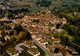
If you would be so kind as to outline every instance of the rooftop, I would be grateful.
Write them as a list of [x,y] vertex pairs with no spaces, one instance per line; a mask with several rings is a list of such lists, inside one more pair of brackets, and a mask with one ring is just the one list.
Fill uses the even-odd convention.
[[6,50],[12,54],[16,54],[18,51],[14,48],[8,48],[8,50]]
[[38,49],[36,48],[31,48],[27,51],[33,52],[31,53],[35,54],[39,53]]
[[41,39],[40,40],[41,43],[47,42],[47,40]]
[[25,41],[27,42],[23,43],[31,46],[32,44],[32,40],[28,40],[30,41]]
[[52,41],[61,41],[61,39],[59,38],[56,38],[52,39]]

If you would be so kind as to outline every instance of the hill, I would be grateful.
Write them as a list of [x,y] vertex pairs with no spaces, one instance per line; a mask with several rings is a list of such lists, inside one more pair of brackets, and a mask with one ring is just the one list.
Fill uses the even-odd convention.
[[[27,8],[27,5],[31,6],[32,11],[36,10],[34,9],[35,7],[37,11],[38,10],[40,9],[43,10],[43,7],[48,7],[46,8],[52,9],[56,7],[59,8],[59,7],[63,7],[63,8],[67,6],[71,6],[75,4],[76,4],[80,5],[80,0],[9,0],[12,1],[18,1],[14,3],[11,3],[10,7],[13,9],[17,8],[18,9],[23,8]],[[45,10],[45,9],[44,8],[44,10]]]

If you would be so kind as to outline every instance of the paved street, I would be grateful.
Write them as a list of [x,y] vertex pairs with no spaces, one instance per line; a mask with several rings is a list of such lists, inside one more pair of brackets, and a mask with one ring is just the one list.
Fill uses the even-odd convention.
[[[52,54],[41,45],[37,40],[33,39],[33,40],[40,48],[46,52],[47,56],[53,56],[53,54]],[[21,44],[16,45],[15,49],[17,49],[20,53],[23,49],[19,46],[25,45],[23,46],[27,46],[23,43],[19,43]]]
[[41,45],[37,40],[33,39],[36,44],[43,50],[46,52],[47,56],[53,56],[53,54],[52,54]]
[[21,44],[16,45],[15,49],[19,51],[20,54],[23,49],[19,46],[21,46],[25,44],[23,43],[19,43]]

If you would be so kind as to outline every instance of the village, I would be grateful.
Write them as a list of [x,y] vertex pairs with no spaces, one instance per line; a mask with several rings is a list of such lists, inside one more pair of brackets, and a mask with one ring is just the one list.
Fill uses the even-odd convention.
[[[1,19],[0,20],[1,21],[7,21],[12,22],[7,24],[5,22],[4,25],[9,25],[11,29],[13,29],[15,25],[16,24],[20,24],[23,28],[27,29],[30,33],[32,38],[32,40],[26,40],[20,43],[16,44],[16,46],[12,48],[8,48],[6,51],[7,54],[11,56],[20,56],[20,54],[25,52],[29,54],[26,55],[30,54],[28,55],[32,56],[30,55],[35,56],[40,56],[41,55],[42,56],[41,53],[43,51],[44,52],[44,56],[71,56],[71,54],[67,51],[68,47],[67,46],[63,46],[61,43],[61,39],[59,37],[55,38],[53,33],[50,32],[53,32],[58,33],[62,31],[63,29],[57,27],[57,24],[60,24],[60,26],[65,24],[67,21],[65,18],[59,18],[53,15],[52,16],[50,11],[49,10],[46,14],[42,14],[38,16],[34,15],[36,16],[26,16],[28,15],[25,16],[21,19],[16,19],[10,20],[6,17],[5,17]],[[9,35],[5,35],[4,37],[5,41],[7,41],[11,39]],[[13,31],[11,30],[5,30],[5,32],[8,32],[6,33]],[[1,33],[1,29],[0,32],[0,38],[2,36]],[[1,42],[0,40],[0,44],[5,45]],[[40,49],[42,50],[41,52]]]

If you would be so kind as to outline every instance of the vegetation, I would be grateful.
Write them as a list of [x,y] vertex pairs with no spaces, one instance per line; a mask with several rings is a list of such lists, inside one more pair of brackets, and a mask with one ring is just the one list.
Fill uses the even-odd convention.
[[23,45],[23,46],[20,47],[24,49],[24,50],[28,50],[28,48]]
[[19,54],[19,56],[33,56],[26,51],[28,50],[23,50],[22,53]]
[[[5,29],[4,28],[1,32],[2,37],[0,37],[1,40],[3,44],[2,49],[3,47],[2,52],[5,52],[6,49],[11,47],[15,47],[17,43],[21,43],[19,42],[26,40],[31,40],[32,39],[30,34],[26,29],[22,29],[24,28],[19,24],[17,25],[15,25],[14,29],[10,29],[12,30],[7,33],[5,33]],[[4,36],[6,36],[7,34],[9,38],[10,37],[11,38],[5,41]],[[4,25],[3,24],[3,26],[4,26]]]
[[40,5],[42,7],[49,7],[51,5],[51,1],[43,0],[39,0],[41,1],[37,1],[36,4],[36,5]]
[[59,52],[59,49],[57,48],[55,48],[54,52],[57,53]]
[[[61,29],[64,29],[64,31],[60,33],[54,33],[53,34],[53,32],[48,35],[54,36],[53,35],[54,34],[54,35],[55,38],[60,37],[61,39],[61,43],[64,45],[70,46],[71,47],[78,51],[79,55],[80,53],[80,28],[79,30],[80,26],[80,1],[78,0],[38,0],[37,2],[36,0],[36,5],[33,6],[29,6],[29,8],[13,10],[8,9],[10,10],[4,10],[0,9],[0,17],[4,17],[4,16],[9,18],[10,19],[15,19],[20,18],[20,19],[25,15],[33,10],[32,7],[35,8],[34,11],[38,10],[39,11],[42,9],[40,8],[46,7],[46,8],[51,10],[52,12],[52,13],[61,18],[65,17],[67,19],[67,23],[61,27],[63,28]],[[1,51],[5,51],[8,47],[12,47],[16,45],[16,43],[18,43],[22,40],[28,40],[32,39],[30,34],[27,30],[23,29],[24,28],[20,25],[15,25],[14,29],[11,29],[11,27],[7,25],[7,26],[3,24],[6,23],[11,23],[11,21],[0,21],[0,28],[2,37],[0,37],[0,38],[4,45],[3,48],[4,46],[4,50]],[[11,39],[6,41],[5,42],[4,37],[5,35],[9,35]],[[41,54],[42,55],[44,56],[45,54],[45,52],[38,47],[39,50]],[[59,29],[61,25],[61,23],[59,24],[57,24],[57,29]],[[10,33],[5,33],[5,30],[13,30],[8,32]],[[38,23],[40,21],[38,20],[33,20],[33,21]],[[18,6],[10,6],[11,9],[11,7],[15,8],[14,7],[16,8]],[[49,44],[53,44],[52,43],[49,38]],[[30,7],[31,11],[29,9]],[[43,9],[41,10],[46,10],[44,9]],[[46,12],[42,13],[45,14],[45,13]],[[36,43],[35,45],[37,46]],[[25,56],[27,56],[26,54]]]
[[34,19],[33,22],[35,22],[39,23],[40,22],[39,19],[37,20]]
[[5,30],[2,30],[1,33],[2,37],[6,36],[5,35]]
[[45,56],[45,52],[35,43],[34,44],[38,49],[40,52],[40,56]]
[[24,8],[20,9],[12,10],[7,10],[4,16],[9,18],[10,19],[15,19],[20,18],[21,20],[22,16],[23,18],[25,14],[30,12],[28,8],[24,9]]
[[[76,4],[74,5],[73,3],[71,7],[68,7],[68,5],[65,9],[63,8],[59,9],[55,9],[55,7],[52,11],[52,13],[53,13],[57,16],[61,18],[64,17],[67,19],[67,23],[61,27],[67,32],[67,36],[65,32],[65,35],[64,33],[60,36],[62,40],[62,43],[68,46],[70,46],[78,51],[79,55],[80,53],[79,49],[80,51],[80,28],[79,30],[80,26],[79,20],[80,22],[80,17],[79,14],[80,16],[80,11],[79,11],[80,9],[79,5],[80,7],[80,5]],[[76,47],[76,48],[75,49],[75,47]]]

